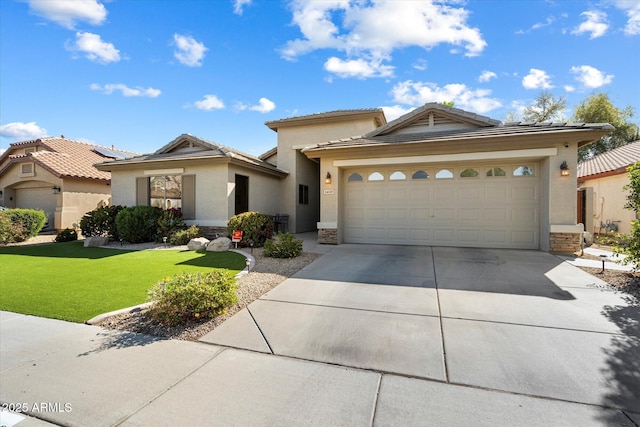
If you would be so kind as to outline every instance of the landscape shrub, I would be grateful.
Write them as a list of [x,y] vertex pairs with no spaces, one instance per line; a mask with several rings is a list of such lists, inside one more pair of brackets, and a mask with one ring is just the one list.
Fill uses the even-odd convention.
[[208,273],[184,273],[166,279],[149,290],[149,299],[156,302],[149,309],[149,316],[160,323],[173,326],[201,319],[209,319],[226,312],[226,309],[237,302],[235,278],[229,273],[223,270],[214,270]]
[[157,223],[163,211],[160,208],[148,206],[134,206],[122,209],[116,216],[116,227],[119,238],[127,242],[134,243],[152,242],[156,239],[158,226]]
[[162,214],[158,220],[158,231],[157,229],[158,240],[162,241],[163,236],[169,238],[175,233],[185,227],[185,223],[183,219],[182,213],[179,209],[171,208],[163,211]]
[[103,206],[85,214],[80,221],[80,229],[84,237],[91,237],[95,236],[108,237],[114,240],[118,240],[119,238],[115,220],[118,213],[126,207],[119,205],[115,205],[113,206]]
[[302,240],[296,239],[292,233],[278,233],[270,239],[267,239],[264,245],[264,255],[268,257],[279,258],[293,258],[298,256],[302,252],[303,246]]
[[47,218],[45,213],[41,210],[25,209],[5,209],[0,212],[1,217],[0,222],[0,244],[20,242],[36,236],[40,232],[44,226]]
[[172,245],[184,245],[188,244],[190,240],[201,236],[200,230],[197,226],[193,225],[188,228],[176,231],[170,237],[168,242]]
[[67,228],[58,233],[54,241],[59,243],[62,242],[76,241],[79,238],[75,229]]
[[[631,231],[629,235],[621,235],[621,243],[613,247],[615,253],[628,255],[622,259],[622,264],[629,265],[636,271],[640,270],[640,218],[631,222]],[[628,168],[629,184],[624,186],[623,189],[629,192],[627,196],[627,201],[624,207],[635,212],[637,219],[640,211],[640,162],[637,162]]]
[[256,212],[247,212],[233,216],[229,221],[227,231],[230,237],[235,229],[243,232],[242,240],[239,242],[241,246],[251,246],[252,242],[254,247],[262,247],[267,239],[273,236],[274,228],[273,221],[269,215]]

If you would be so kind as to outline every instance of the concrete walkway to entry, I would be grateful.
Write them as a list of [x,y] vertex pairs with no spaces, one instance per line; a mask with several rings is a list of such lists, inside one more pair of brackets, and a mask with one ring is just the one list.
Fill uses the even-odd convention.
[[325,254],[197,342],[169,340],[0,311],[0,403],[26,408],[28,415],[18,426],[55,424],[62,425],[319,425],[323,426],[500,425],[600,426],[640,424],[640,308],[607,287],[605,283],[551,254],[533,251],[387,246],[343,245],[321,247]]

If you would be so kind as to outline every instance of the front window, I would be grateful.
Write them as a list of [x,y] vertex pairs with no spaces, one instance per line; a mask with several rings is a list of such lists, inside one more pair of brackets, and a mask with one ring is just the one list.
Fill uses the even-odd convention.
[[182,209],[182,176],[178,175],[173,175],[171,176],[155,176],[150,178],[150,201],[148,205],[165,209]]

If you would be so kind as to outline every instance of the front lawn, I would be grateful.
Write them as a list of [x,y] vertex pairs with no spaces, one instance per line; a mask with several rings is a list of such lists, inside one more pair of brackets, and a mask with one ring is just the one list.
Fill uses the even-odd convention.
[[163,278],[184,272],[208,271],[213,268],[225,268],[235,274],[246,266],[243,255],[232,252],[215,252],[197,253],[192,251],[158,250],[132,251],[102,248],[84,248],[82,242],[48,244],[0,248],[0,309],[9,311],[77,322],[84,322],[99,314],[147,302],[147,290]]

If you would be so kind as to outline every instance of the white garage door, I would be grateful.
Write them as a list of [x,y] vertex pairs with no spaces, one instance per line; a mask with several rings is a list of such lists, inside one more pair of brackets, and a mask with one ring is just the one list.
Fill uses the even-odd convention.
[[415,245],[539,249],[539,211],[540,197],[538,171],[538,163],[522,164],[498,164],[478,166],[450,165],[403,168],[370,168],[350,169],[345,171],[343,186],[345,190],[344,231],[345,241],[351,243],[381,243]]
[[54,218],[57,205],[57,196],[53,194],[51,185],[46,187],[16,189],[16,207],[20,208],[44,210],[48,220],[44,230],[49,230],[54,228]]

